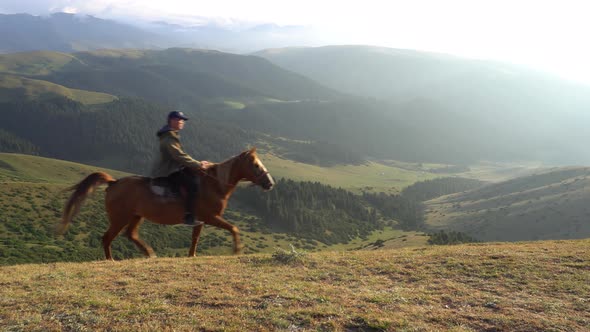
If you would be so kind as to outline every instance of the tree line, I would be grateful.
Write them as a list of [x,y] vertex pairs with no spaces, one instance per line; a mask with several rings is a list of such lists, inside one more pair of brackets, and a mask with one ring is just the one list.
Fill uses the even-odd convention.
[[360,197],[344,189],[336,188],[316,182],[298,182],[286,179],[280,179],[272,191],[263,193],[257,188],[249,187],[238,190],[232,197],[249,211],[261,217],[265,225],[273,230],[290,233],[303,237],[313,239],[327,244],[344,243],[359,236],[366,236],[375,230],[383,227],[384,223],[376,210],[369,205]]
[[273,229],[283,231],[329,244],[345,243],[354,238],[366,236],[388,224],[407,230],[420,230],[424,228],[424,208],[423,201],[434,194],[443,195],[478,187],[482,183],[460,178],[449,178],[436,181],[419,182],[409,187],[400,194],[368,193],[357,195],[346,190],[315,182],[299,182],[281,178],[273,191],[264,193],[253,187],[244,188],[235,192],[234,199],[253,213],[261,217],[265,225]]
[[32,155],[39,155],[39,149],[36,145],[9,132],[0,128],[0,152],[17,153],[27,154]]
[[407,198],[419,201],[425,201],[451,193],[455,193],[477,188],[482,186],[484,182],[474,179],[454,177],[448,177],[444,178],[440,178],[418,182],[402,190],[402,195]]
[[465,243],[479,242],[478,240],[462,232],[452,231],[444,232],[446,231],[442,230],[437,232],[429,234],[430,237],[427,244],[438,245],[449,245]]

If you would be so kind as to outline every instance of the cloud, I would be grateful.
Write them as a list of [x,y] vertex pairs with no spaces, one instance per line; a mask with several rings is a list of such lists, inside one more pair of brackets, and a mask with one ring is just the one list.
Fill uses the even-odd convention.
[[0,12],[6,14],[23,13],[27,13],[39,15],[44,15],[49,13],[49,8],[48,6],[50,1],[43,1],[21,0],[4,0],[0,2]]
[[78,9],[74,7],[69,6],[64,8],[60,11],[71,14],[75,14],[78,13]]

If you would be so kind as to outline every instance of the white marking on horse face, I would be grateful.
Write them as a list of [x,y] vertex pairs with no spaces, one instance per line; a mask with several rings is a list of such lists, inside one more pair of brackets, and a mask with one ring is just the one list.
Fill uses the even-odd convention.
[[275,184],[275,182],[273,178],[270,174],[267,169],[261,161],[257,156],[255,156],[254,165],[259,167],[260,168],[260,172],[265,174],[265,179],[270,183],[271,189]]
[[271,188],[274,187],[275,183],[275,182],[274,178],[269,174],[271,173],[266,173],[266,177],[271,184]]
[[256,156],[254,161],[254,165],[259,167],[262,171],[263,172],[268,172],[266,168],[258,157]]

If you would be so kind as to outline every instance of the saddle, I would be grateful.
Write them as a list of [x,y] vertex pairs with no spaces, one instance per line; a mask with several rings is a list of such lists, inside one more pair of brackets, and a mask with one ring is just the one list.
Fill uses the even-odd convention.
[[156,178],[150,178],[150,188],[153,194],[157,195],[162,197],[175,199],[182,197],[181,188],[176,184],[172,181],[166,177],[160,177]]
[[[158,196],[166,198],[175,199],[181,198],[184,199],[188,194],[186,189],[180,184],[179,184],[167,177],[160,177],[156,178],[149,178],[149,185],[152,193]],[[196,193],[200,192],[199,184],[198,186],[197,184]]]

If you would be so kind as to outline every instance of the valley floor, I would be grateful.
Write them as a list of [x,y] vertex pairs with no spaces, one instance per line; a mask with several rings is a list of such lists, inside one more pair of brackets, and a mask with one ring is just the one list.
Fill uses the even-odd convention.
[[65,263],[0,267],[0,326],[7,331],[103,330],[132,331],[144,330],[173,331],[276,331],[424,331],[439,330],[464,331],[587,331],[590,321],[590,240],[584,240],[478,244],[406,248],[395,250],[308,253],[284,252],[239,256],[205,256],[194,258],[133,259],[115,262]]

